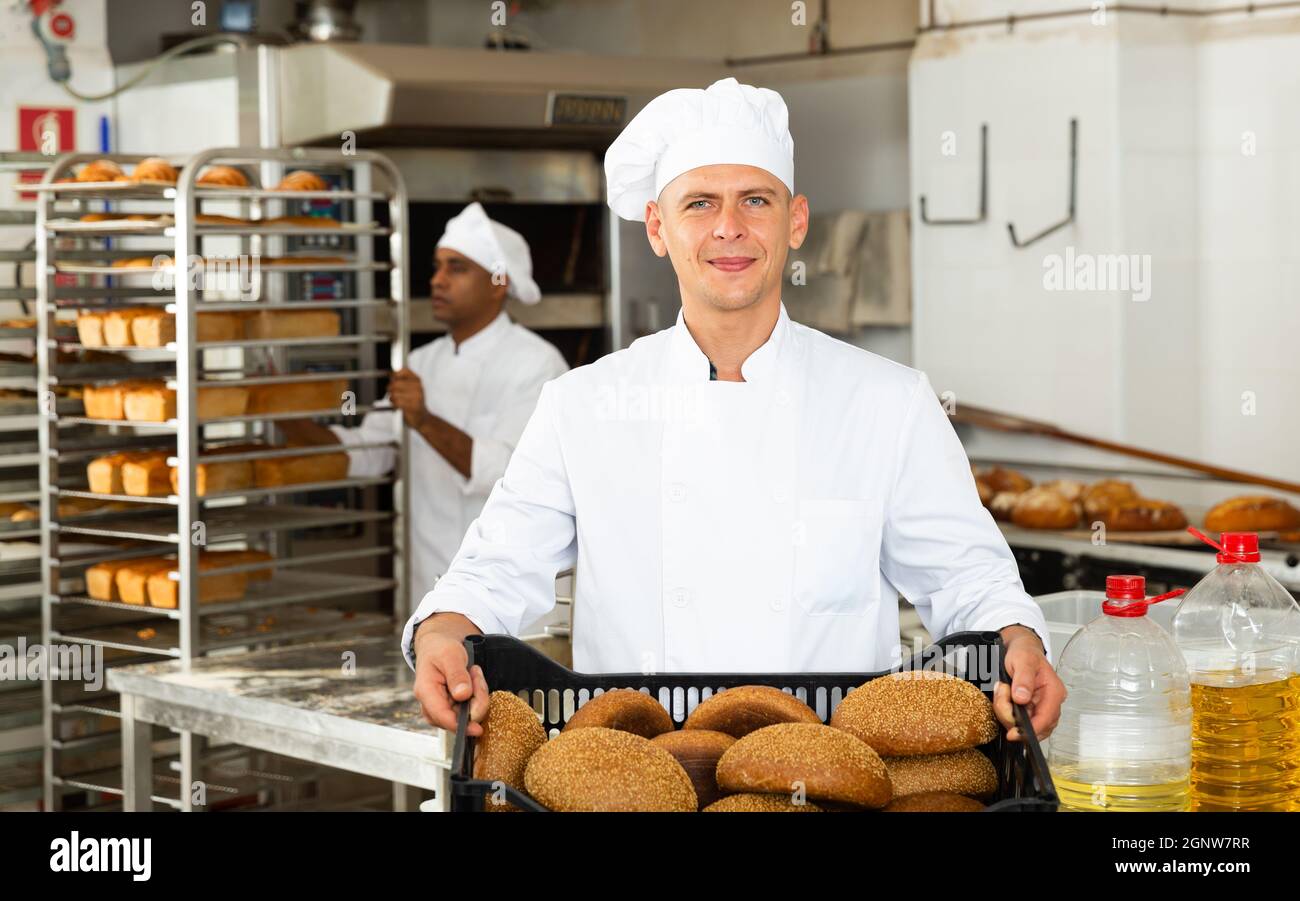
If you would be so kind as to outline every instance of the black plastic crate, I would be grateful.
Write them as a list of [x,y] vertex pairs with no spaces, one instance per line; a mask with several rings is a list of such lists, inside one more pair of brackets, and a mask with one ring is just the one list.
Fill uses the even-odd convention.
[[[555,735],[576,709],[596,692],[617,688],[644,690],[661,702],[679,727],[696,705],[720,689],[746,685],[768,685],[792,692],[827,721],[846,692],[868,681],[900,670],[941,669],[969,680],[991,698],[995,681],[1008,681],[1002,661],[1004,646],[997,632],[962,632],[942,639],[891,670],[876,673],[720,674],[586,674],[570,671],[521,641],[505,635],[470,636],[465,640],[470,665],[481,665],[490,691],[506,690],[522,698],[540,714],[549,738]],[[1015,714],[1024,742],[1008,742],[1004,734],[980,748],[993,762],[999,777],[999,789],[988,811],[1056,811],[1059,802],[1047,765],[1024,706],[1015,705]],[[466,736],[468,705],[461,705],[452,761],[450,811],[481,811],[493,789],[493,782],[472,779],[473,739]],[[508,786],[502,791],[511,804],[530,811],[546,811],[539,803]]]

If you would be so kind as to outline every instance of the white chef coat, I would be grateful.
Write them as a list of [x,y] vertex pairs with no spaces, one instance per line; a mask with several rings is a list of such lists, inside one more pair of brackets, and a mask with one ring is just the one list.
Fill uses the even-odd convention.
[[[506,470],[507,462],[535,406],[543,384],[568,370],[560,351],[544,339],[512,321],[503,311],[491,324],[458,345],[447,334],[411,352],[406,366],[420,377],[428,410],[468,434],[473,440],[470,478],[465,478],[421,436],[412,432],[409,441],[411,602],[413,607],[433,586],[438,576],[445,572],[469,525],[479,514],[492,488]],[[345,445],[391,441],[399,437],[404,423],[400,410],[369,411],[357,427],[330,426]],[[349,475],[362,477],[386,474],[394,467],[396,450],[390,446],[349,451]]]
[[410,663],[413,627],[435,611],[459,611],[485,633],[514,633],[553,608],[556,571],[576,565],[573,636],[573,667],[581,672],[866,672],[888,668],[900,660],[897,595],[911,600],[932,636],[1024,624],[1049,641],[1043,614],[1024,590],[1010,549],[978,496],[966,455],[924,374],[790,321],[783,306],[771,337],[742,364],[743,382],[708,381],[710,364],[679,316],[677,324],[547,384],[512,459],[449,569],[408,621],[402,643]]

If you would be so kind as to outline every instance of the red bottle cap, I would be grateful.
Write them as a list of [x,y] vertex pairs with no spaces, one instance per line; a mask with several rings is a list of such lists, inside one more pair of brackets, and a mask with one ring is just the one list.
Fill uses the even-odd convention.
[[1106,599],[1102,604],[1103,612],[1108,615],[1123,617],[1140,617],[1146,615],[1148,607],[1152,604],[1184,594],[1186,590],[1180,589],[1149,599],[1145,598],[1145,577],[1136,575],[1111,575],[1106,578]]
[[1220,534],[1220,540],[1223,550],[1216,555],[1217,563],[1258,563],[1261,559],[1258,534],[1251,532],[1225,532]]

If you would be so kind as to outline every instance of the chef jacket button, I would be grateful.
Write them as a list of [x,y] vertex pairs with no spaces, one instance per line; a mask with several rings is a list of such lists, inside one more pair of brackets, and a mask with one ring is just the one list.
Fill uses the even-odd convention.
[[777,405],[783,407],[789,405],[790,401],[790,393],[783,389],[777,391],[775,395],[775,401]]
[[686,487],[681,483],[673,483],[668,490],[668,499],[674,502],[679,502],[685,499],[686,495]]
[[782,612],[785,607],[785,601],[781,598],[775,598],[772,602],[771,607],[774,612]]
[[772,500],[777,503],[785,503],[789,498],[788,491],[783,487],[779,486],[772,491]]
[[670,596],[673,606],[680,608],[686,607],[689,601],[689,591],[684,588],[678,588],[670,591]]

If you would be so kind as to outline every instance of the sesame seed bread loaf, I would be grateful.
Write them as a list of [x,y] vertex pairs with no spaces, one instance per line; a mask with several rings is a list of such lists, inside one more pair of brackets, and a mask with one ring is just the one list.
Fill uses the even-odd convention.
[[883,756],[911,756],[940,753],[975,747],[994,739],[998,731],[990,700],[971,683],[941,671],[911,670],[891,674],[871,680],[848,693],[832,715],[830,725],[862,740]]
[[[483,733],[475,742],[473,769],[473,779],[503,783],[522,792],[525,791],[524,775],[527,762],[534,752],[546,742],[546,732],[538,716],[528,704],[510,692],[496,690],[489,695],[489,711],[482,723]],[[506,802],[490,792],[484,802],[484,810],[490,812],[518,811],[517,807]]]
[[718,764],[717,779],[719,788],[726,792],[751,792],[794,795],[801,793],[808,799],[847,803],[866,808],[881,808],[891,800],[892,792],[888,772],[880,756],[865,743],[843,731],[818,723],[780,723],[759,729],[740,739],[724,753]]
[[726,689],[700,703],[684,722],[683,729],[701,729],[723,732],[736,738],[740,738],[760,728],[779,723],[793,722],[821,724],[821,719],[807,704],[790,694],[772,686],[748,685]]
[[577,710],[564,726],[565,732],[583,728],[602,727],[633,733],[648,739],[673,730],[674,726],[668,713],[659,702],[647,694],[631,689],[613,689],[591,698]]
[[697,799],[689,776],[670,753],[647,739],[632,733],[600,727],[590,727],[563,732],[541,746],[530,758],[525,769],[525,786],[529,794],[544,806],[555,811],[694,812],[697,808]]
[[781,812],[820,812],[821,808],[812,802],[794,803],[788,795],[750,793],[739,793],[726,796],[703,808],[703,812],[729,812],[752,813]]
[[671,753],[690,777],[696,793],[699,806],[703,808],[717,800],[721,795],[716,779],[717,764],[723,754],[735,743],[736,739],[725,733],[702,729],[684,730],[666,731],[654,737],[651,741]]
[[967,749],[960,751],[910,757],[884,757],[894,790],[894,797],[935,791],[949,792],[976,798],[991,797],[998,789],[998,774],[989,758],[977,749]]

